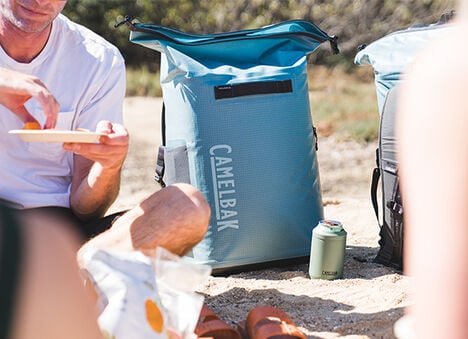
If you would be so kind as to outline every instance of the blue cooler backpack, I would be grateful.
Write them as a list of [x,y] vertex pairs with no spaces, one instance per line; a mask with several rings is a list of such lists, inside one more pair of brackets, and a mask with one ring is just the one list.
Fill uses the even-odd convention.
[[196,35],[153,24],[132,23],[127,19],[130,30],[130,41],[161,53],[160,79],[163,95],[163,144],[160,148],[155,177],[162,185],[180,182],[190,183],[199,189],[210,204],[212,215],[208,232],[186,259],[211,266],[214,273],[243,270],[254,265],[305,258],[309,255],[312,230],[323,217],[318,164],[316,154],[317,142],[310,111],[307,77],[307,55],[325,41],[330,41],[334,51],[338,51],[335,37],[331,37],[308,21],[289,21],[257,29],[207,35]]
[[[403,250],[404,230],[403,215],[404,209],[399,185],[398,170],[398,163],[396,155],[397,140],[395,136],[395,121],[398,97],[401,90],[402,75],[411,65],[416,56],[424,49],[427,44],[435,39],[441,39],[452,31],[452,26],[447,22],[452,18],[453,12],[442,16],[441,20],[434,24],[413,26],[407,29],[394,32],[383,37],[362,48],[355,57],[355,63],[359,65],[371,65],[374,70],[374,75],[380,119],[379,142],[376,152],[376,167],[373,171],[371,189],[371,199],[380,229],[379,251],[374,261],[381,264],[401,270],[403,269]],[[380,209],[377,194],[380,180],[381,194],[382,195]],[[379,218],[379,211],[383,212]]]

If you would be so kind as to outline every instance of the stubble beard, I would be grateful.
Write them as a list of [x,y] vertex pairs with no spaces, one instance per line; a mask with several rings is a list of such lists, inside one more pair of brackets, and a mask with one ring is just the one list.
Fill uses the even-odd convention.
[[8,2],[8,0],[0,0],[0,12],[1,20],[3,20],[3,25],[26,33],[38,33],[42,32],[50,27],[52,20],[44,22],[38,22],[25,18],[17,17]]

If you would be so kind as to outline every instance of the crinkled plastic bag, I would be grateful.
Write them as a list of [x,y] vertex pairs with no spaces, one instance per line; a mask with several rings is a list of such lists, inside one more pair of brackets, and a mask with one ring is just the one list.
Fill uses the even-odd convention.
[[147,257],[140,252],[119,252],[95,249],[90,249],[83,255],[84,265],[98,294],[98,304],[101,312],[97,320],[105,338],[122,339],[196,338],[194,331],[203,302],[203,296],[196,293],[196,289],[204,283],[211,273],[211,267],[188,262],[162,248],[158,248],[154,258]]

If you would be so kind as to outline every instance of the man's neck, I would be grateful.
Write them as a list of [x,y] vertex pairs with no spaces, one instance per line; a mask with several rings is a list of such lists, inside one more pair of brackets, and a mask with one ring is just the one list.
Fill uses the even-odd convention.
[[45,29],[40,32],[26,32],[22,31],[7,21],[0,21],[0,44],[4,51],[13,59],[18,62],[25,63],[29,63],[36,57],[37,57],[44,48],[48,40],[52,25],[50,25]]

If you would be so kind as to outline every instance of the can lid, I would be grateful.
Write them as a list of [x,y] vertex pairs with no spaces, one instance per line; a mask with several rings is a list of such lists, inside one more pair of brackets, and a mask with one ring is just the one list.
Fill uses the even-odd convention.
[[334,232],[340,232],[343,228],[342,224],[340,221],[332,220],[326,219],[328,220],[322,220],[319,222],[319,226],[320,225],[327,228],[329,231]]

